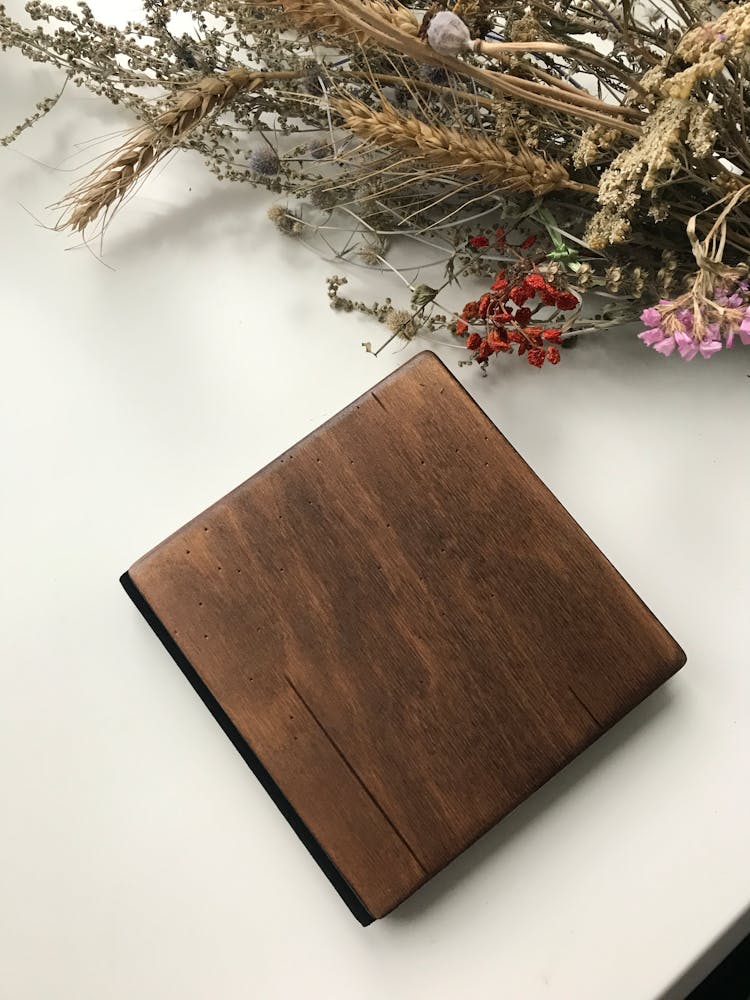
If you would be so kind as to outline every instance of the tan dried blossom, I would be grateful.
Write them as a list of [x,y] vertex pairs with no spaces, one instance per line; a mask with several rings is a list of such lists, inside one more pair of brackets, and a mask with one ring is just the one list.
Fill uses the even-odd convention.
[[687,133],[685,141],[686,145],[697,157],[702,158],[712,154],[718,133],[717,124],[717,112],[715,106],[707,103],[693,100],[691,104],[691,109]]
[[584,130],[573,153],[573,165],[579,169],[590,165],[600,160],[621,137],[619,131],[600,125],[596,125]]
[[612,245],[623,243],[629,238],[632,230],[632,225],[629,219],[615,208],[607,207],[600,210],[588,223],[584,236],[585,243],[593,249],[601,251]]
[[605,286],[608,292],[615,294],[620,291],[623,280],[623,270],[618,264],[614,264],[605,269]]
[[420,331],[420,324],[413,314],[407,310],[391,308],[386,316],[385,323],[389,330],[394,334],[406,340],[410,340],[417,336]]
[[640,202],[644,192],[650,192],[678,171],[681,165],[678,153],[687,130],[691,110],[689,101],[665,98],[649,118],[641,139],[616,157],[600,179],[598,199],[602,209],[591,222],[587,231],[587,243],[598,250],[612,243],[624,242],[631,230],[631,215]]
[[697,83],[717,77],[723,70],[728,60],[746,55],[750,41],[750,4],[743,4],[729,10],[715,21],[695,27],[683,37],[676,49],[675,58],[691,65],[664,82],[662,92],[672,98],[687,98]]
[[534,12],[532,7],[527,7],[522,16],[512,22],[509,34],[510,40],[515,41],[527,41],[526,42],[538,40],[543,37],[541,25]]
[[[641,91],[653,96],[662,96],[662,91],[664,82],[667,76],[666,64],[668,60],[665,58],[662,63],[652,67],[641,76],[638,82]],[[628,95],[629,100],[638,99],[639,95],[635,91],[631,91]]]

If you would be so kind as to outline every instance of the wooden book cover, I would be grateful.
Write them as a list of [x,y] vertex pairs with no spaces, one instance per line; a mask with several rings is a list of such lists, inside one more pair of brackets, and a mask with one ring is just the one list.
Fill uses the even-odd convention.
[[674,640],[437,358],[425,351],[136,562],[122,580],[128,592],[349,906],[363,923],[388,913],[681,667],[686,657]]

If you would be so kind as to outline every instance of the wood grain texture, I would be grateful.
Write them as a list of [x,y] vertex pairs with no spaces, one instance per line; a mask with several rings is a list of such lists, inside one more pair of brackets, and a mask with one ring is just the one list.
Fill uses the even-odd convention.
[[365,909],[376,918],[388,912],[543,783],[685,663],[681,649],[435,356],[425,351],[141,559],[129,570],[129,582],[222,710]]

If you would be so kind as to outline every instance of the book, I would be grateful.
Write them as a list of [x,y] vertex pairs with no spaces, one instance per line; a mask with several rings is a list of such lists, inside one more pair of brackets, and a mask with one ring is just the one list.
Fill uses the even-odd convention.
[[681,648],[435,355],[424,351],[137,561],[121,579],[128,593],[356,917],[364,924],[386,915],[677,671],[686,661]]

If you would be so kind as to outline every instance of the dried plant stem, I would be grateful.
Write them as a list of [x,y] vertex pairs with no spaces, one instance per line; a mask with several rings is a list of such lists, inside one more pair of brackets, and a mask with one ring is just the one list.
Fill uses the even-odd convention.
[[418,78],[406,78],[397,74],[391,74],[376,72],[367,72],[346,70],[339,75],[345,79],[354,79],[372,83],[411,88],[415,91],[422,91],[449,98],[457,102],[462,102],[492,110],[496,109],[498,101],[485,97],[479,94],[458,90],[452,87],[433,84]]
[[563,43],[544,41],[516,42],[488,41],[477,39],[472,42],[472,48],[477,54],[499,59],[515,53],[537,52],[564,55],[575,58],[578,62],[598,66],[617,75],[632,90],[644,94],[645,92],[638,81],[631,75],[622,73],[622,69],[605,58],[589,50]]
[[[635,109],[623,106],[610,105],[583,92],[576,94],[567,89],[516,78],[506,73],[489,71],[452,57],[440,55],[424,42],[400,30],[378,12],[358,0],[326,0],[327,9],[350,22],[352,28],[368,33],[371,41],[387,50],[396,51],[417,61],[440,66],[462,76],[468,76],[492,91],[524,101],[537,104],[639,137],[641,133],[637,126],[622,121],[619,116],[642,118],[642,113]],[[290,13],[292,8],[302,6],[307,10],[311,6],[303,0],[283,0],[285,8]]]
[[409,114],[402,114],[386,101],[380,110],[374,110],[362,102],[351,99],[338,99],[332,105],[349,130],[374,146],[395,149],[413,156],[427,166],[476,176],[506,190],[525,191],[539,196],[556,189],[569,188],[596,194],[597,188],[572,181],[562,164],[549,161],[524,147],[513,153],[482,135],[473,135],[445,127],[437,122],[426,123]]
[[171,149],[183,142],[190,132],[209,116],[222,110],[242,91],[252,92],[271,80],[288,80],[299,76],[298,72],[262,72],[235,67],[220,75],[202,78],[181,90],[168,106],[149,124],[135,131],[129,140],[70,192],[59,206],[65,213],[57,228],[82,232],[106,211],[121,201],[137,180],[141,178]]

